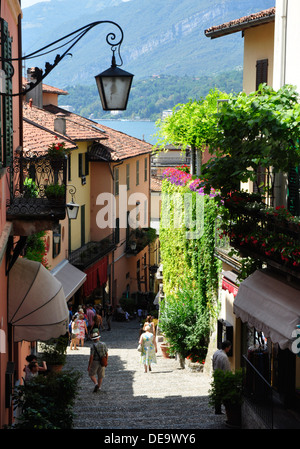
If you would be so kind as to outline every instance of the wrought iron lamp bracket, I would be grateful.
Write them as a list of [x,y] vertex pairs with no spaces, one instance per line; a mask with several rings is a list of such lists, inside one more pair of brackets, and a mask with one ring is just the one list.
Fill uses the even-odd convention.
[[[117,40],[117,35],[113,32],[108,33],[106,36],[106,42],[110,46],[113,53],[112,60],[112,66],[116,67],[120,67],[123,63],[120,53],[120,47],[123,41],[124,34],[122,28],[117,23],[107,20],[102,21],[98,21],[88,24],[37,50],[27,55],[20,58],[16,58],[8,59],[0,57],[0,62],[8,63],[11,68],[11,73],[6,73],[8,79],[11,79],[14,74],[12,61],[20,61],[27,60],[39,57],[64,47],[69,44],[70,44],[62,55],[58,54],[56,56],[53,63],[46,62],[44,71],[40,69],[36,68],[31,77],[36,78],[36,82],[30,82],[24,90],[18,93],[9,94],[0,92],[0,95],[9,96],[18,96],[26,94],[36,87],[59,63],[67,55],[73,56],[69,51],[92,29],[98,25],[103,24],[110,24],[115,26],[119,30],[120,36],[119,40]],[[117,51],[121,63],[116,65],[115,53]],[[67,42],[50,49],[54,46],[60,43],[69,38],[70,38]]]

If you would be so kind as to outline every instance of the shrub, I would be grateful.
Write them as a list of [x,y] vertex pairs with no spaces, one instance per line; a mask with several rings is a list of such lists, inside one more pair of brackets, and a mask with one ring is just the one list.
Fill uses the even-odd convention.
[[19,406],[22,413],[12,428],[17,429],[72,429],[74,416],[73,411],[73,407],[78,391],[78,383],[81,376],[81,372],[70,370],[66,370],[59,373],[50,373],[46,376],[40,375],[25,384],[18,387],[14,394],[14,403],[15,407]]
[[205,358],[208,345],[210,330],[210,317],[209,310],[202,304],[200,290],[190,284],[186,284],[174,295],[170,296],[161,303],[159,322],[159,326],[171,347],[170,354],[178,353],[183,357],[187,356],[191,353],[197,354],[203,359]]
[[214,406],[217,404],[223,403],[225,405],[240,405],[242,402],[242,389],[243,373],[241,369],[234,372],[230,371],[223,371],[218,369],[213,372],[213,380],[211,384],[211,389],[209,392],[209,401],[210,405]]

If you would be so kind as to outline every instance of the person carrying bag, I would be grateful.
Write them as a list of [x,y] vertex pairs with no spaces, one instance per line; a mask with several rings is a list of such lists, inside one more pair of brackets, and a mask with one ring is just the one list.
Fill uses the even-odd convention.
[[101,390],[102,381],[105,376],[105,369],[107,365],[108,352],[106,344],[99,341],[100,337],[98,329],[93,329],[91,339],[96,342],[91,346],[89,362],[88,367],[88,372],[90,377],[94,384],[94,392]]

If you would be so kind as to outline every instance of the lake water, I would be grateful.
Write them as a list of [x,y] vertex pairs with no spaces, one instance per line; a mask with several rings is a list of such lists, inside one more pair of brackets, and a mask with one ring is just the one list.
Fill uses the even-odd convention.
[[155,126],[155,122],[147,121],[140,121],[118,120],[96,120],[98,124],[102,124],[115,130],[123,132],[131,136],[139,139],[144,140],[149,143],[154,144],[156,143],[156,138],[152,136],[158,131]]

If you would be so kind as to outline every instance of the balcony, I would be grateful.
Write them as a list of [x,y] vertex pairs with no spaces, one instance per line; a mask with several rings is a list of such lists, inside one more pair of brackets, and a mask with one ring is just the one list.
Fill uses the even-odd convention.
[[[13,162],[12,166],[8,168],[7,179],[10,186],[10,197],[7,201],[7,208],[6,212],[7,220],[13,222],[16,235],[28,235],[41,230],[50,230],[60,220],[64,219],[66,214],[66,181],[67,159],[63,159],[59,165],[53,165],[53,161],[43,155],[39,157],[16,157]],[[52,188],[52,196],[50,191]]]
[[147,246],[154,241],[156,237],[156,233],[155,229],[148,227],[150,228],[142,228],[132,229],[129,233],[126,243],[126,247],[125,251],[128,257],[138,254],[140,252]]
[[273,208],[266,205],[260,201],[256,201],[254,196],[238,196],[233,197],[236,199],[225,200],[225,205],[229,214],[229,221],[223,232],[224,237],[230,238],[230,246],[238,250],[242,257],[250,257],[258,260],[280,271],[299,279],[300,277],[300,218],[292,216],[283,206]]
[[70,253],[68,259],[71,264],[80,269],[83,270],[97,261],[112,251],[115,247],[115,239],[113,233],[105,238],[99,241],[95,241],[89,242],[81,247],[75,250]]

